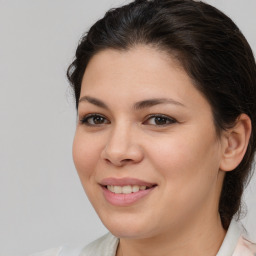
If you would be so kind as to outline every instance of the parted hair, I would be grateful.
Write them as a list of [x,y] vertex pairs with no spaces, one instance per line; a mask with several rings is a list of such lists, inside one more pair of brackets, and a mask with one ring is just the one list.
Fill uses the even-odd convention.
[[223,227],[227,229],[234,215],[241,211],[241,200],[244,189],[252,173],[254,156],[256,147],[256,69],[255,60],[251,49],[247,41],[239,29],[230,18],[217,9],[201,1],[185,0],[135,0],[129,4],[109,10],[102,19],[98,20],[81,39],[77,48],[75,58],[67,70],[67,76],[74,91],[77,109],[80,95],[82,79],[86,68],[91,58],[97,53],[105,49],[114,49],[122,51],[128,50],[140,44],[152,46],[164,52],[177,60],[191,78],[195,86],[206,98],[211,106],[217,134],[233,126],[240,114],[245,113],[250,117],[252,124],[252,131],[246,153],[240,164],[233,170],[225,174],[219,205],[219,210]]

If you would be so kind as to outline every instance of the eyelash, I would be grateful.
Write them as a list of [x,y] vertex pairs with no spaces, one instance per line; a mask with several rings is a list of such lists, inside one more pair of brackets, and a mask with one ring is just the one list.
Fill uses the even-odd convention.
[[100,114],[94,113],[96,114],[89,114],[85,116],[81,119],[80,118],[80,123],[88,126],[100,126],[104,124],[105,124],[107,123],[98,124],[91,124],[89,121],[90,119],[101,118],[105,120],[106,122],[106,119],[108,124],[109,122],[110,123],[105,116],[104,116]]
[[[103,125],[111,123],[110,122],[106,117],[100,114],[94,113],[96,114],[89,114],[83,117],[80,121],[80,123],[88,126],[92,126],[94,127]],[[178,122],[177,121],[177,120],[168,116],[161,114],[154,114],[146,117],[145,121],[143,121],[142,125],[147,125],[147,122],[151,119],[156,118],[160,119],[157,121],[164,121],[167,123],[161,124],[148,124],[150,125],[157,126],[161,127],[170,125]],[[97,124],[95,123],[95,119],[94,121],[94,124],[90,123],[90,119],[94,119],[96,118],[103,118],[100,120],[103,120],[103,123]]]
[[159,118],[164,120],[168,123],[162,124],[152,124],[150,125],[159,126],[167,126],[172,124],[177,123],[177,120],[168,116],[161,114],[155,114],[147,116],[146,120],[143,123],[143,124],[153,118]]

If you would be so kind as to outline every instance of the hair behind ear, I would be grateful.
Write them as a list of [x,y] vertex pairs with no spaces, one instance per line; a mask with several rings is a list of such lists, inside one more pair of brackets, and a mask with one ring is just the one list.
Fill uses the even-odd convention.
[[246,163],[244,157],[248,148],[249,142],[252,138],[251,136],[252,128],[251,119],[245,114],[241,114],[237,119],[233,127],[229,129],[223,133],[223,156],[220,167],[220,170],[226,172],[223,184],[222,189],[219,205],[219,211],[221,218],[223,227],[227,229],[234,214],[234,213],[238,213],[238,217],[242,211],[241,206],[241,196],[243,192],[246,180],[247,180],[250,169],[242,169],[241,163],[247,165],[251,163],[251,158],[250,162]]

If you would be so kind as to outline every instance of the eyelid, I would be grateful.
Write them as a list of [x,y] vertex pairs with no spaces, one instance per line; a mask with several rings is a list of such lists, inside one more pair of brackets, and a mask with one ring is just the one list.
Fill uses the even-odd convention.
[[[79,117],[80,124],[94,127],[101,126],[107,124],[111,123],[110,122],[107,117],[101,114],[97,113],[90,113],[85,115],[83,115],[80,119]],[[87,122],[89,118],[93,118],[94,117],[101,117],[108,121],[107,123],[99,124],[91,124],[88,122]]]
[[[148,125],[162,127],[171,125],[178,122],[175,118],[169,116],[164,114],[151,114],[147,116],[146,116],[143,122],[141,123],[144,125]],[[94,127],[106,125],[111,123],[108,118],[104,115],[99,113],[91,113],[84,115],[80,118],[79,119],[81,125],[84,125]],[[167,123],[165,124],[151,124],[147,123],[150,119],[155,118],[157,118],[158,117],[166,119]],[[104,119],[105,120],[103,123],[97,124],[92,124],[89,122],[87,121],[91,118],[96,118],[94,117],[99,117]]]
[[167,124],[159,125],[155,124],[154,126],[158,126],[161,127],[170,125],[179,122],[176,119],[167,115],[161,114],[151,114],[147,116],[143,122],[143,124],[152,118],[154,118],[159,117],[164,118],[170,121],[171,122]]

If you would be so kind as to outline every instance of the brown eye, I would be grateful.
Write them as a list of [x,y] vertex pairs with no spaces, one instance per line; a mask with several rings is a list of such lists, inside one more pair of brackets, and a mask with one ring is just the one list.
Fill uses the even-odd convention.
[[164,125],[168,123],[168,119],[163,117],[155,117],[155,121],[154,121],[156,125]]
[[105,120],[103,117],[99,116],[96,116],[92,118],[91,117],[93,124],[103,124]]
[[176,121],[176,120],[170,117],[168,117],[164,115],[155,115],[151,116],[143,123],[146,124],[158,126],[164,126],[169,125],[177,122]]
[[82,124],[84,124],[90,126],[96,126],[106,124],[110,123],[109,122],[104,116],[96,114],[91,114],[87,116],[86,116],[81,120],[80,120]]

